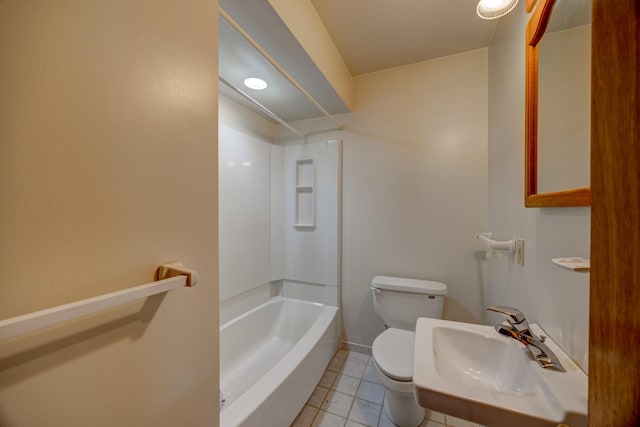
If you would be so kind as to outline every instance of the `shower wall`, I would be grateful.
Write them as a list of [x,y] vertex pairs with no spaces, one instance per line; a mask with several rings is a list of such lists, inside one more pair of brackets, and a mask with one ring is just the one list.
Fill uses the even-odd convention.
[[[220,96],[219,148],[220,316],[222,323],[276,295],[283,295],[338,305],[339,265],[339,209],[340,143],[336,141],[282,146],[272,144],[273,125],[261,117],[227,98]],[[296,226],[296,209],[309,208],[311,200],[313,214],[314,226]],[[313,184],[301,190],[296,173],[299,164],[314,166],[303,171],[312,173]]]
[[222,323],[267,300],[271,295],[271,281],[282,276],[283,255],[281,234],[282,194],[277,183],[282,182],[282,166],[283,148],[272,144],[274,131],[273,124],[227,97],[219,95],[219,158],[219,213],[220,309],[220,319]]
[[[341,141],[328,141],[286,146],[284,152],[284,274],[283,291],[285,295],[339,306],[340,265],[339,260],[340,247]],[[304,214],[313,215],[313,225],[295,225],[309,220]],[[312,177],[306,176],[305,167],[314,172]],[[310,210],[312,214],[304,210]]]
[[271,182],[271,144],[258,138],[243,133],[227,126],[219,125],[219,189],[220,211],[219,219],[220,231],[220,298],[222,302],[234,296],[251,290],[271,281],[271,214],[270,210]]

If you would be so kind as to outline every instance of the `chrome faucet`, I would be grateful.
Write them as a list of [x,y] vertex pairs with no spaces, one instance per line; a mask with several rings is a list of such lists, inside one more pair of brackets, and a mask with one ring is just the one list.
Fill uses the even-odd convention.
[[538,337],[531,331],[523,313],[519,310],[515,308],[502,306],[489,306],[485,309],[491,311],[501,314],[506,319],[506,323],[500,323],[495,326],[496,331],[501,334],[515,339],[526,346],[532,356],[541,367],[555,369],[562,372],[566,372],[554,353],[544,344],[545,336]]

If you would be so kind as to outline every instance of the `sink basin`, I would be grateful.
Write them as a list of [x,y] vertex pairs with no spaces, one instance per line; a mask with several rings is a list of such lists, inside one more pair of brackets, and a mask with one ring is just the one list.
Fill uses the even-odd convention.
[[[426,318],[419,318],[416,327],[413,380],[416,399],[421,406],[492,427],[511,427],[515,426],[540,427],[557,427],[560,423],[573,427],[587,427],[587,376],[555,342],[548,338],[544,342],[556,355],[567,372],[541,368],[532,358],[524,346],[513,339],[498,334],[492,326],[481,325]],[[538,335],[546,335],[539,325],[531,324],[531,330]]]

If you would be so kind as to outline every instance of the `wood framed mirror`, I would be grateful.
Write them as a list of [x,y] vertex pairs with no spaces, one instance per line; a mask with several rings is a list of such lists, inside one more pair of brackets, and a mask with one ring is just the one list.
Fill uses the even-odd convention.
[[[525,149],[525,207],[566,207],[591,205],[591,191],[589,186],[590,68],[590,0],[539,0],[535,10],[529,21],[526,32]],[[556,10],[559,4],[569,11],[565,13]],[[555,79],[565,78],[560,81],[550,81],[551,75]],[[582,1],[586,10],[580,10]],[[550,26],[553,14],[554,23]]]

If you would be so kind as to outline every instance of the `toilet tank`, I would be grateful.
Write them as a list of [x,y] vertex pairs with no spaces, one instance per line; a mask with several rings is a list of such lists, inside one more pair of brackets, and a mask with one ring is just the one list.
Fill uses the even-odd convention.
[[385,276],[377,276],[372,279],[371,286],[374,310],[379,318],[383,321],[386,326],[396,328],[414,331],[416,327],[416,322],[419,317],[442,318],[443,314],[444,298],[447,292],[447,288],[445,284],[433,281]]

